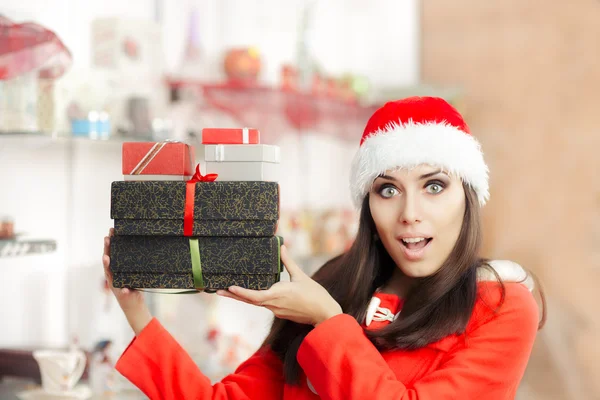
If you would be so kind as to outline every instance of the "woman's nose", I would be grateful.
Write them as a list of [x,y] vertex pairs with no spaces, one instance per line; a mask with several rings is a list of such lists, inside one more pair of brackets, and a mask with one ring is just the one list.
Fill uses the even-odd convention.
[[402,224],[409,225],[421,222],[422,217],[421,216],[419,200],[416,194],[405,193],[404,200],[401,204],[401,208],[399,217]]

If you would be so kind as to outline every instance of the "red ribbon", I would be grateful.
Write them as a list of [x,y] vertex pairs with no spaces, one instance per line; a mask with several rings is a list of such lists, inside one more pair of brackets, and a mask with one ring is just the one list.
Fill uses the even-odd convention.
[[193,236],[194,210],[196,182],[211,182],[216,180],[219,174],[212,174],[202,175],[200,171],[200,165],[198,164],[196,168],[196,171],[192,178],[186,182],[186,193],[184,215],[184,236]]

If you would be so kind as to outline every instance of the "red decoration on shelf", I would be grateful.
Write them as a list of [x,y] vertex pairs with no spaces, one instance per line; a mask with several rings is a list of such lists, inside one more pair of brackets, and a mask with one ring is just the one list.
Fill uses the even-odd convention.
[[39,70],[39,77],[45,79],[55,79],[63,75],[72,63],[72,57],[70,52],[54,32],[34,23],[15,23],[9,19],[0,15],[0,80],[12,79],[32,71]]
[[204,100],[208,103],[210,109],[216,109],[233,117],[239,125],[258,127],[261,132],[261,142],[267,144],[272,142],[268,139],[291,130],[308,130],[322,132],[342,138],[355,139],[361,132],[369,118],[379,106],[362,106],[353,99],[345,101],[331,94],[335,91],[329,90],[329,96],[326,89],[322,95],[306,93],[293,89],[293,78],[284,89],[255,84],[246,84],[235,82],[209,84],[184,80],[167,80],[171,88],[196,87],[202,92]]
[[253,48],[242,48],[238,49],[233,49],[228,51],[224,59],[224,70],[229,80],[233,81],[253,83],[257,81],[261,68],[261,62],[259,54],[257,50]]
[[291,65],[284,65],[281,69],[281,85],[283,90],[294,90],[298,89],[298,82],[299,78],[297,68]]

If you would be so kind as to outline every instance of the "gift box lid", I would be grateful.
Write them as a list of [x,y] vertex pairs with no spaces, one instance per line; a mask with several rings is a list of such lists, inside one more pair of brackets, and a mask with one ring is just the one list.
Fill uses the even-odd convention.
[[218,144],[216,145],[204,145],[205,161],[210,162],[261,162],[280,163],[280,147],[275,145],[255,144],[243,144],[239,145],[233,144]]
[[[279,184],[275,182],[245,181],[244,182],[217,181],[213,182],[195,182],[194,211],[194,220],[264,220],[277,221],[279,217]],[[167,181],[117,181],[112,183],[111,192],[111,219],[167,219],[184,220],[186,189],[187,182]]]
[[218,174],[217,181],[264,181],[279,182],[281,173],[279,163],[259,162],[214,162],[206,161],[206,169],[207,173]]
[[202,138],[201,142],[204,144],[260,144],[260,133],[257,129],[249,128],[204,128],[202,131]]
[[177,142],[125,142],[122,146],[122,175],[134,175],[138,174],[149,175],[183,175],[190,176],[194,174],[195,153],[194,148],[188,144]]
[[202,274],[245,274],[249,275],[278,274],[283,270],[280,258],[280,247],[283,243],[283,238],[278,236],[250,238],[230,237],[217,238],[213,237],[190,238],[182,237],[138,236],[114,236],[111,240],[111,270],[116,273],[176,274],[190,274],[192,266],[191,241],[196,239],[200,254],[200,261]]

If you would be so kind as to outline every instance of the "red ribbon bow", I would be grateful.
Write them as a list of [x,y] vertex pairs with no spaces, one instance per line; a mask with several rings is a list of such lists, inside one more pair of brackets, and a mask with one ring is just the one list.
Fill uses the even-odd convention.
[[186,191],[184,215],[184,236],[193,236],[194,210],[196,182],[212,182],[216,180],[219,174],[212,174],[202,175],[200,169],[199,163],[196,167],[196,171],[192,178],[186,182]]

